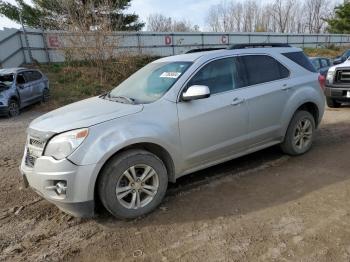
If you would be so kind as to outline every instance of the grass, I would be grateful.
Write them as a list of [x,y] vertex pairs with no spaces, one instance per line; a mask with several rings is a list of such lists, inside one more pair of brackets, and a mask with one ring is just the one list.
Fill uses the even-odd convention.
[[305,54],[311,57],[317,57],[317,56],[330,58],[334,58],[337,56],[341,55],[345,50],[349,49],[349,46],[331,46],[328,48],[304,48],[304,50]]
[[[47,75],[50,81],[51,95],[51,100],[45,109],[52,109],[83,99],[101,94],[110,90],[116,86],[140,68],[159,57],[141,56],[136,57],[121,57],[120,59],[107,63],[103,63],[103,68],[98,68],[82,62],[64,63],[55,63],[48,65],[37,65],[36,68],[38,68]],[[333,58],[341,54],[348,47],[332,47],[328,48],[305,48],[304,51],[309,56],[321,56]],[[102,76],[98,73],[102,71],[104,76]]]

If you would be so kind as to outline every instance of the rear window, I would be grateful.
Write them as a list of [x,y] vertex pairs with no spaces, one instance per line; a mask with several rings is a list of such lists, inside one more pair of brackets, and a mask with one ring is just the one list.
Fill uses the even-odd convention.
[[287,53],[285,53],[281,54],[283,55],[291,60],[301,66],[307,70],[311,72],[316,72],[316,70],[313,65],[312,65],[310,61],[303,52],[291,52]]

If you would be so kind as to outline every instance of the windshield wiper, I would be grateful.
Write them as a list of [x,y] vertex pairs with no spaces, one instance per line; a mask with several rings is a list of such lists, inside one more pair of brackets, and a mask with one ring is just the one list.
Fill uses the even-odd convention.
[[125,103],[125,101],[130,104],[135,104],[135,99],[124,96],[114,96],[110,94],[112,93],[109,93],[105,95],[111,100],[119,100],[117,101],[121,102],[120,100],[124,101]]

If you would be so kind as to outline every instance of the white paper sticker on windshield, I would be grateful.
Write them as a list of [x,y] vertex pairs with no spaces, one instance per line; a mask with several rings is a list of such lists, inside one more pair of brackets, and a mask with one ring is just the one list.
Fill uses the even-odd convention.
[[162,78],[172,78],[176,79],[182,74],[179,72],[164,72],[159,76]]

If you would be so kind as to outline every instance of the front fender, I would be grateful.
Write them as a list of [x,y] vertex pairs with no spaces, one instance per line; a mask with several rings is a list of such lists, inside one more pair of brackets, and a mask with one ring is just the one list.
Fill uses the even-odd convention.
[[109,158],[121,150],[132,145],[142,143],[151,143],[159,146],[166,150],[172,159],[176,173],[183,163],[181,155],[179,132],[176,105],[177,104],[165,101],[167,105],[155,104],[145,108],[142,112],[98,124],[89,128],[89,135],[83,143],[73,154],[69,156],[69,160],[78,165],[82,165],[97,164],[102,166]]

